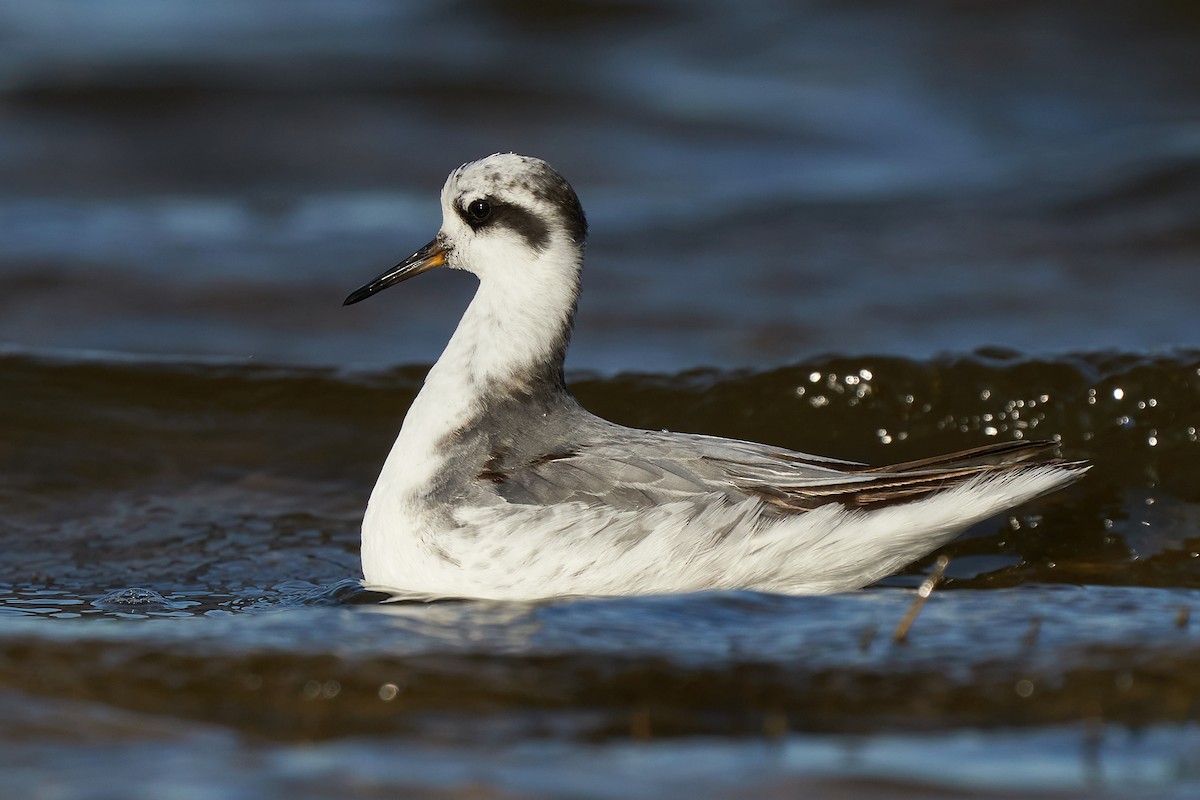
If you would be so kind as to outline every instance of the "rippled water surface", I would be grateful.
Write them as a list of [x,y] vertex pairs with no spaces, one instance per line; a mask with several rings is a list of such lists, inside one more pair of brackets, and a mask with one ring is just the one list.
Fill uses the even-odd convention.
[[[488,797],[1191,797],[1200,787],[1200,315],[1200,18],[1190,3],[668,3],[437,3],[130,0],[91,6],[56,2],[0,4],[0,755],[6,792],[35,798]],[[1063,456],[1096,465],[1080,484],[974,527],[943,550],[949,569],[902,642],[893,637],[934,557],[862,592],[820,598],[734,593],[516,604],[395,601],[358,584],[358,529],[367,496],[407,407],[472,292],[468,275],[432,274],[360,306],[340,308],[344,295],[432,237],[444,173],[463,161],[508,148],[546,157],[574,182],[593,224],[570,381],[587,407],[622,424],[734,436],[878,464],[1013,438],[1060,440]]]
[[845,357],[755,373],[699,370],[668,376],[577,377],[575,389],[588,406],[629,424],[711,431],[881,462],[1003,437],[1062,438],[1064,454],[1096,463],[1085,482],[972,529],[942,551],[951,557],[946,583],[930,600],[903,643],[892,638],[928,563],[866,591],[833,597],[793,598],[745,593],[512,604],[384,602],[357,583],[357,527],[365,494],[424,370],[406,367],[381,372],[10,356],[1,361],[8,431],[0,478],[5,556],[0,574],[0,673],[10,726],[12,775],[25,787],[41,786],[50,767],[59,786],[84,795],[118,763],[150,763],[131,784],[148,795],[179,781],[231,793],[401,790],[597,796],[678,796],[835,790],[852,796],[933,787],[1011,792],[1167,790],[1196,782],[1200,588],[1200,492],[1194,479],[1200,406],[1200,353],[1139,357],[1095,354],[1034,359],[995,351],[954,358]]

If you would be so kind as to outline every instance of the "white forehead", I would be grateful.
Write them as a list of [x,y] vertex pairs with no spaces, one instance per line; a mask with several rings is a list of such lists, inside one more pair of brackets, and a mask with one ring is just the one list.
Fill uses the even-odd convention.
[[445,206],[461,205],[474,199],[502,197],[513,200],[524,200],[531,203],[544,195],[544,187],[549,181],[563,181],[546,162],[537,158],[510,153],[501,153],[462,165],[449,175],[442,192],[442,201]]
[[489,229],[507,229],[520,233],[535,250],[545,246],[547,234],[563,234],[577,246],[582,247],[587,235],[586,219],[578,198],[570,184],[542,159],[507,153],[494,155],[463,165],[450,174],[442,192],[443,225],[451,229],[460,229],[460,225],[466,225],[466,209],[474,200],[486,200],[502,214],[493,216]]

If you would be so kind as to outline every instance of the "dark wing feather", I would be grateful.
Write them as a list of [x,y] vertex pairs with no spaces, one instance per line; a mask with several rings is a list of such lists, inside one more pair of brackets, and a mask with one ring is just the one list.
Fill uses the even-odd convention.
[[876,507],[915,500],[989,475],[1010,474],[1033,468],[1055,467],[1076,468],[1085,466],[1084,462],[1068,462],[1052,456],[1057,443],[1045,441],[1004,442],[922,459],[878,467],[850,468],[845,471],[853,479],[816,485],[801,482],[772,485],[756,484],[742,487],[779,509],[806,511],[832,502],[859,507]]
[[904,472],[943,468],[947,469],[974,466],[1008,467],[1019,463],[1050,456],[1057,447],[1057,443],[1050,441],[1013,441],[995,443],[946,454],[886,466],[870,468],[864,471],[871,472]]
[[1059,459],[1047,458],[1055,445],[1049,442],[1004,442],[940,456],[879,467],[824,458],[755,443],[697,435],[634,430],[606,424],[583,441],[517,462],[494,458],[478,476],[510,503],[547,504],[575,501],[624,509],[643,508],[700,494],[725,494],[733,503],[754,495],[782,512],[803,512],[831,503],[868,507],[911,501],[980,477],[1046,465],[1069,465]]

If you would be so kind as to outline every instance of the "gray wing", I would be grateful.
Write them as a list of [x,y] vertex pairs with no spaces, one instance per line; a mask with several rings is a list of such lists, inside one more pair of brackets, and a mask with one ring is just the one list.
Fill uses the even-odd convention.
[[913,462],[873,468],[861,464],[815,456],[761,444],[701,435],[635,430],[608,424],[574,443],[516,461],[506,458],[493,458],[477,478],[492,485],[492,490],[511,503],[543,505],[574,501],[623,509],[639,509],[702,494],[721,493],[734,502],[755,496],[783,513],[799,513],[833,502],[858,506],[873,506],[916,499],[985,474],[1024,468],[1024,462],[1044,456],[1055,446],[1045,442],[1008,442]]

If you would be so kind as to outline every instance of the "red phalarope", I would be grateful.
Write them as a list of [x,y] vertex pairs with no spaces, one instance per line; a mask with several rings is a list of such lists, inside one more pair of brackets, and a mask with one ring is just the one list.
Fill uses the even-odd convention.
[[826,593],[863,587],[926,555],[974,523],[1078,479],[1089,466],[1049,457],[1050,442],[1011,442],[890,466],[876,468],[755,443],[700,435],[631,429],[604,420],[583,409],[565,386],[563,366],[577,303],[587,224],[574,189],[543,160],[500,153],[454,170],[442,190],[443,225],[434,240],[345,299],[348,305],[437,266],[465,270],[479,277],[479,289],[411,407],[368,503],[362,529],[362,567],[367,583],[425,596],[524,599],[571,595],[616,595],[742,588],[781,593]]

